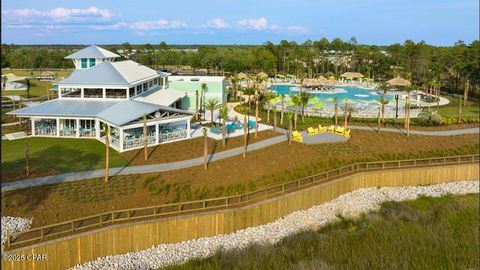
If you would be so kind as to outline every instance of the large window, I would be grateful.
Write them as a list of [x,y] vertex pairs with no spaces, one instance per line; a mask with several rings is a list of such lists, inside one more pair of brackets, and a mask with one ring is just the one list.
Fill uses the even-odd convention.
[[61,96],[64,97],[81,97],[81,89],[79,88],[66,88],[62,87],[61,89],[60,87]]
[[84,88],[84,98],[102,98],[103,96],[103,89],[101,88]]
[[148,87],[151,88],[153,85],[153,81],[149,81],[148,83]]
[[95,58],[90,58],[89,61],[89,66],[91,67],[95,66],[96,62],[95,63]]
[[130,98],[134,96],[135,96],[135,88],[133,87],[131,88],[129,88],[129,96]]
[[137,95],[141,93],[142,93],[142,85],[139,85],[135,88],[137,88]]
[[126,98],[126,94],[127,90],[125,89],[108,89],[107,87],[106,92],[106,98],[121,98],[125,99]]
[[143,91],[147,91],[148,87],[148,83],[144,83],[143,86]]
[[155,78],[153,82],[154,85],[158,85],[158,78]]
[[87,58],[81,58],[81,68],[87,68],[88,67],[87,64]]

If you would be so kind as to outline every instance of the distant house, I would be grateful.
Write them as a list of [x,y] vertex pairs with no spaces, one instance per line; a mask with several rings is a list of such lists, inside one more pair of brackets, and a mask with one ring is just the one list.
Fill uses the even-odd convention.
[[[81,138],[92,138],[105,142],[105,135],[104,123],[110,127],[109,141],[112,147],[120,152],[142,147],[144,143],[143,132],[143,116],[147,115],[147,145],[155,145],[183,139],[190,137],[190,122],[192,115],[192,89],[201,89],[197,82],[191,82],[195,86],[173,82],[174,87],[169,87],[169,79],[167,73],[159,72],[130,60],[115,62],[119,55],[97,46],[91,45],[64,58],[73,60],[75,69],[70,76],[58,82],[58,99],[49,101],[10,112],[9,114],[30,118],[31,122],[32,136],[39,136]],[[213,79],[206,78],[210,91],[222,99],[224,95],[223,84],[214,83]],[[206,96],[210,95],[207,90]]]

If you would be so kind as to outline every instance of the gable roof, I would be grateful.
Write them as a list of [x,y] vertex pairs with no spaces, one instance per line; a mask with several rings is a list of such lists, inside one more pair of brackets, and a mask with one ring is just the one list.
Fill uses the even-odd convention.
[[116,85],[126,85],[158,75],[158,72],[140,64],[130,60],[115,62],[105,61],[91,68],[76,70],[67,78],[60,81],[59,84],[93,84]]
[[120,56],[114,53],[102,48],[95,45],[91,45],[65,57],[65,59],[69,59],[90,58],[113,58],[120,57]]

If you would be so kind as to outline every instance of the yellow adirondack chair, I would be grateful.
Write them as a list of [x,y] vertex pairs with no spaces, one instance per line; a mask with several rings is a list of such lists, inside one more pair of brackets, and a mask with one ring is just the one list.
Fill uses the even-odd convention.
[[344,135],[343,134],[345,130],[343,127],[337,127],[335,131],[336,134]]
[[333,133],[335,133],[335,127],[336,126],[332,125],[328,128],[328,132]]
[[311,136],[318,134],[318,129],[315,129],[311,127],[310,127],[306,130],[308,131],[308,135]]
[[350,133],[351,131],[349,128],[347,131],[346,129],[343,133],[343,136],[346,137],[350,137]]
[[327,132],[327,127],[324,127],[320,125],[319,124],[318,129],[320,133]]

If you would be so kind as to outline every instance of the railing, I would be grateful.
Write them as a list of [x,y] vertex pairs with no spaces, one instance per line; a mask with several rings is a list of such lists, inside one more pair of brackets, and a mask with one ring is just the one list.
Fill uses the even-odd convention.
[[165,133],[160,133],[159,136],[159,142],[163,142],[175,140],[188,137],[187,136],[187,131],[185,130],[178,130],[180,131],[176,131]]
[[[137,138],[124,138],[123,147],[124,151],[125,150],[133,148],[142,147],[144,146],[144,139],[142,135],[141,137]],[[155,134],[151,134],[147,135],[147,145],[150,145],[155,143]]]
[[38,241],[42,241],[51,239],[55,236],[64,236],[84,231],[90,228],[98,228],[122,222],[157,217],[175,216],[195,212],[200,212],[208,210],[215,210],[238,207],[303,189],[359,172],[385,170],[405,168],[459,164],[478,163],[480,160],[480,155],[467,155],[463,156],[455,156],[405,160],[370,162],[358,163],[335,169],[260,190],[239,195],[178,203],[161,205],[155,206],[112,211],[54,224],[32,229],[22,232],[7,235],[6,248],[10,249]]

